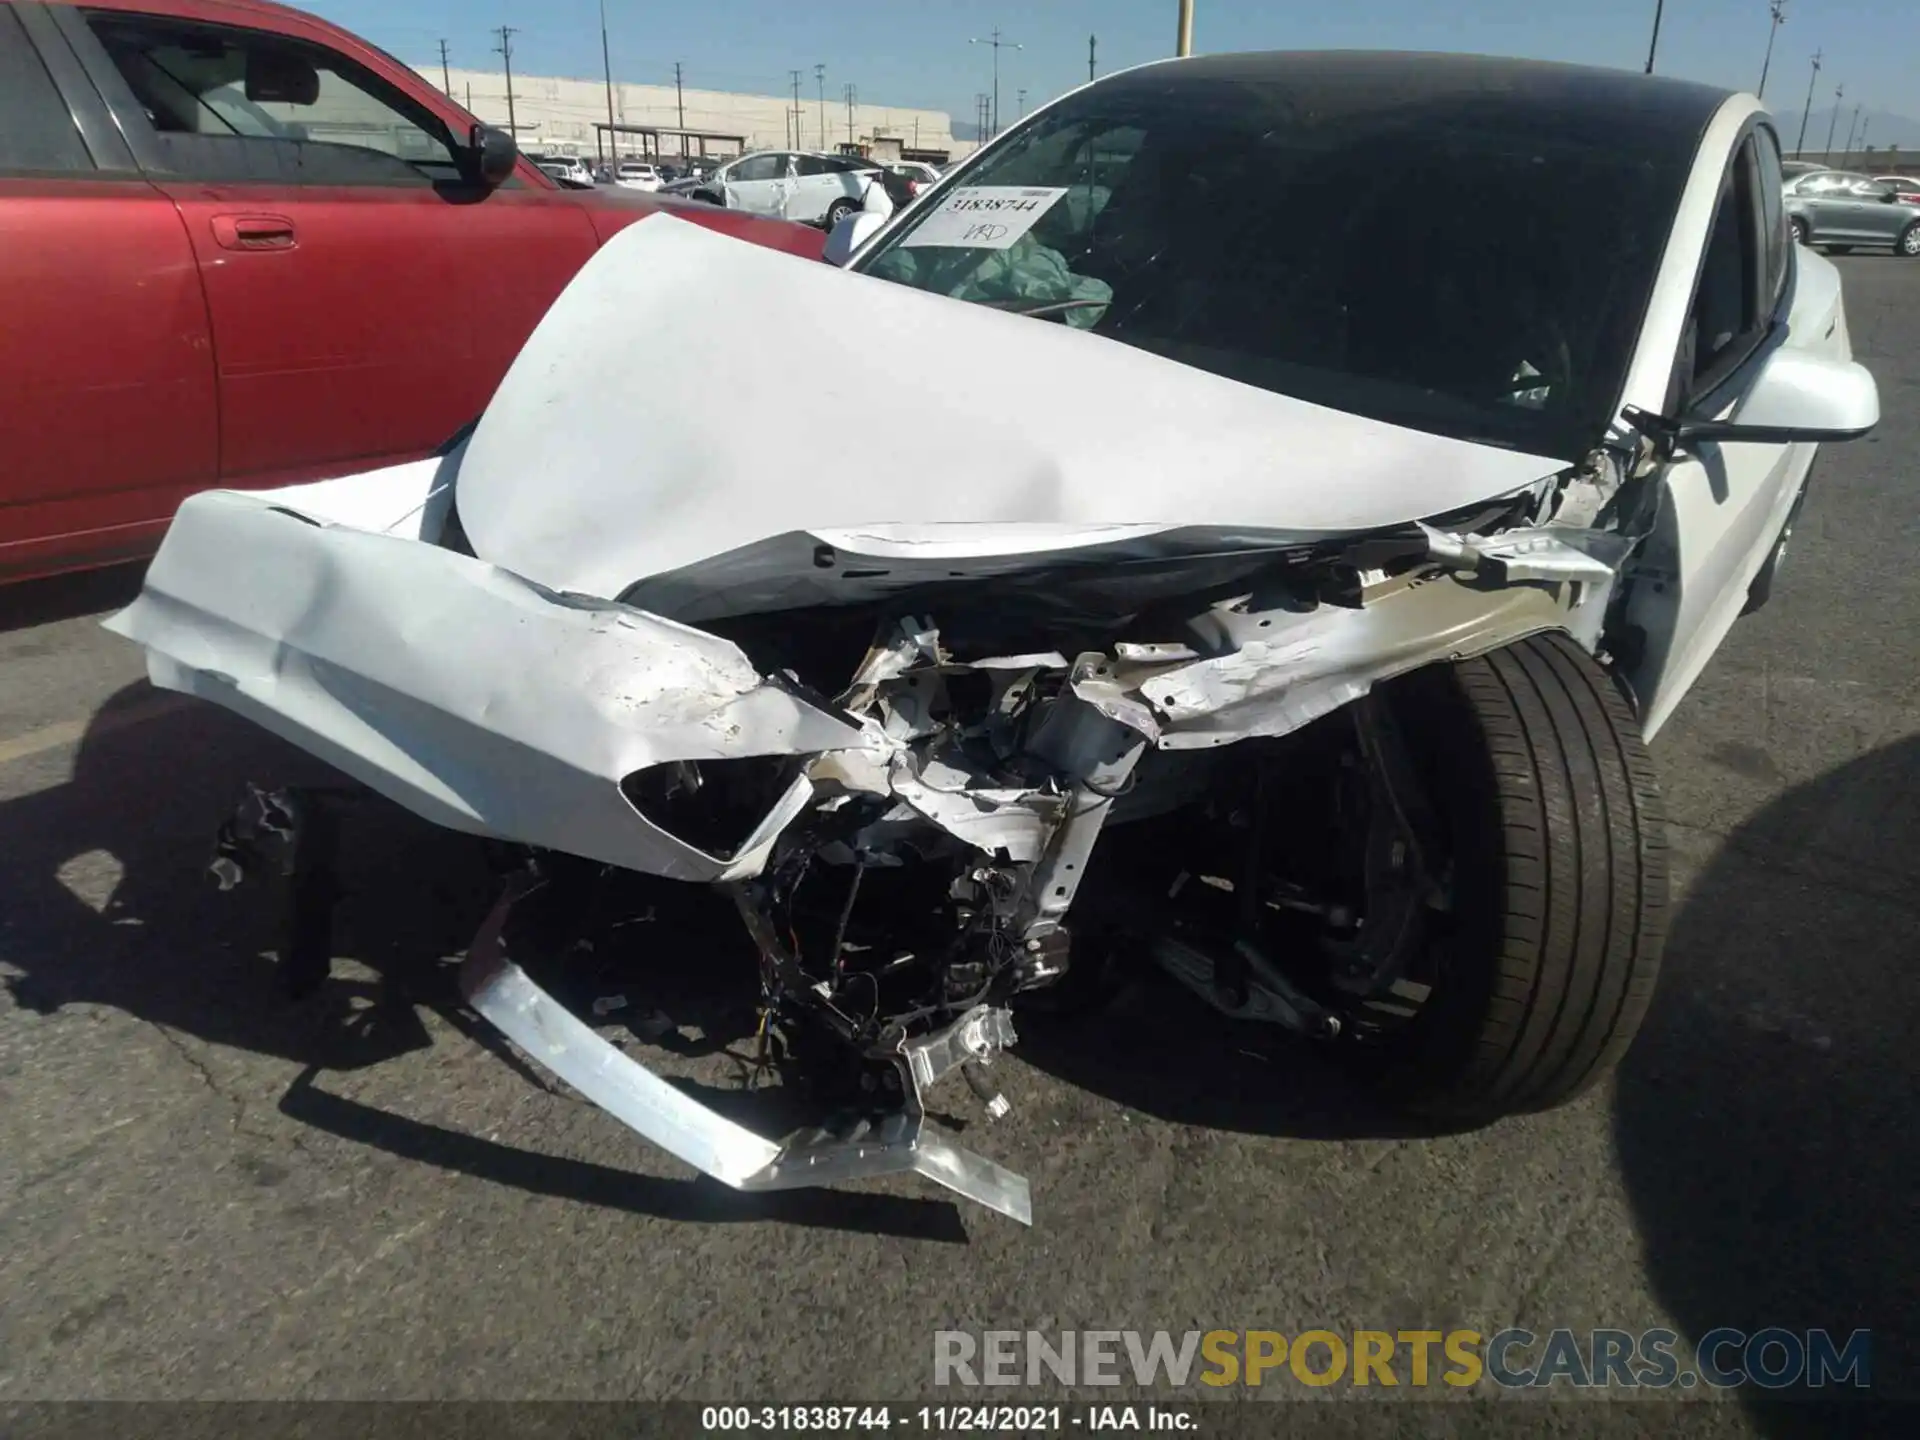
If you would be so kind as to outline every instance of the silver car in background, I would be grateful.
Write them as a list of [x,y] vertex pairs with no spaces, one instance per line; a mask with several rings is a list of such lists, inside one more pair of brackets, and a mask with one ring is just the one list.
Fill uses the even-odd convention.
[[1895,186],[1854,171],[1823,170],[1787,179],[1783,189],[1789,222],[1798,243],[1823,246],[1840,254],[1857,247],[1889,247],[1898,255],[1920,258],[1920,204],[1904,203]]

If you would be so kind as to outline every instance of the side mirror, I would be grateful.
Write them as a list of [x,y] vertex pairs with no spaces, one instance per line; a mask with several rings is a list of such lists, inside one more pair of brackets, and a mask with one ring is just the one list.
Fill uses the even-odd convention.
[[1871,373],[1856,362],[1839,360],[1782,346],[1770,355],[1731,420],[1681,421],[1674,432],[1676,443],[1684,448],[1700,441],[1777,444],[1835,442],[1859,438],[1873,429],[1881,417],[1877,385]]
[[824,250],[823,259],[830,264],[842,266],[875,234],[887,224],[890,215],[861,209],[851,213],[840,220],[829,234]]
[[471,128],[468,147],[478,179],[489,188],[495,188],[504,183],[513,173],[518,157],[517,143],[510,133],[496,127],[477,124]]

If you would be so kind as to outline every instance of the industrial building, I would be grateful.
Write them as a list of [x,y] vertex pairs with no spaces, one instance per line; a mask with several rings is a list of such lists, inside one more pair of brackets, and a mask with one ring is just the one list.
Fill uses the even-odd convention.
[[[612,87],[612,130],[608,121],[608,90],[603,81],[515,74],[512,80],[511,123],[522,150],[589,158],[675,159],[681,156],[725,156],[759,149],[854,150],[877,159],[918,159],[941,165],[975,149],[975,142],[955,140],[948,112],[865,104],[828,91],[824,100],[803,90],[797,108],[793,96],[768,96],[617,82]],[[505,73],[421,66],[417,72],[487,123],[507,128],[510,117]]]

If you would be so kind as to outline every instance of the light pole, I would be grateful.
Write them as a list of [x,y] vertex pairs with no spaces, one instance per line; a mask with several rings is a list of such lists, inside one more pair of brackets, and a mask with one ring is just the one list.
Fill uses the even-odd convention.
[[1017,90],[1017,119],[1023,118],[1025,99],[1027,93],[1026,89],[1023,87]]
[[[605,0],[600,0],[600,20],[607,115],[606,149],[617,153],[614,108],[613,88],[611,78],[610,55]],[[606,153],[597,145],[597,159],[604,161]]]
[[823,153],[828,150],[827,126],[824,93],[824,80],[825,68],[824,64],[816,64],[814,68],[819,91],[820,148]]
[[1844,154],[1851,158],[1853,152],[1855,129],[1858,124],[1861,106],[1857,102],[1850,126]]
[[1664,0],[1656,0],[1656,8],[1648,57],[1646,64],[1645,73],[1649,75],[1654,74],[1655,59],[1660,28],[1664,5]]
[[1778,29],[1785,19],[1786,0],[1770,0],[1770,23],[1769,38],[1757,93],[1758,98],[1764,98],[1765,89],[1775,37]]
[[1835,103],[1830,120],[1830,128],[1825,152],[1828,165],[1832,166],[1832,142],[1837,124],[1837,119],[1839,111],[1839,103],[1844,95],[1844,85],[1836,86],[1835,97]]
[[1192,43],[1193,0],[1179,0],[1176,55],[1181,57],[1190,56]]
[[1806,131],[1810,114],[1811,103],[1824,52],[1818,50],[1812,60],[1812,69],[1802,121],[1794,152],[1797,157],[1802,155]]
[[500,45],[495,47],[498,53],[502,54],[505,74],[506,99],[509,116],[508,131],[517,138],[517,130],[511,72],[511,35],[517,32],[515,28],[503,25],[496,30],[501,39]]
[[998,56],[1001,48],[1024,49],[1023,45],[1004,40],[996,27],[991,33],[990,39],[986,40],[975,38],[970,40],[970,44],[990,44],[993,50],[993,80],[992,103],[989,140],[998,133],[998,105],[999,89]]

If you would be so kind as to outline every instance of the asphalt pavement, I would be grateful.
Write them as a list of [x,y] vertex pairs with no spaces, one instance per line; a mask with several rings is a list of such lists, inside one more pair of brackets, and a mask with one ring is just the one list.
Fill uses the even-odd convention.
[[[936,1329],[1651,1329],[1872,1328],[1875,1391],[1920,1394],[1920,1130],[1914,1123],[1920,1069],[1920,497],[1920,263],[1853,256],[1843,266],[1857,351],[1878,375],[1886,418],[1873,438],[1826,454],[1770,608],[1742,622],[1657,744],[1679,881],[1674,929],[1656,1009],[1615,1082],[1570,1108],[1441,1139],[1413,1136],[1359,1102],[1307,1044],[1222,1026],[1170,988],[1146,988],[1100,1021],[1036,1030],[1000,1069],[1013,1116],[968,1124],[965,1141],[1031,1177],[1036,1223],[1030,1231],[915,1181],[745,1199],[697,1180],[587,1103],[502,1058],[500,1043],[458,1009],[442,957],[458,953],[492,894],[475,846],[380,806],[353,819],[334,978],[317,998],[292,1006],[273,987],[273,910],[247,888],[223,896],[201,879],[211,833],[248,778],[288,780],[315,767],[227,714],[149,690],[135,649],[96,627],[134,583],[124,572],[0,593],[0,1403],[57,1398],[654,1398],[838,1400],[929,1395]],[[1810,1412],[1731,1401],[1711,1413],[1726,1434],[1817,1433]],[[682,965],[724,979],[730,961],[695,949]],[[682,1072],[724,1082],[724,1061],[685,1061]]]

